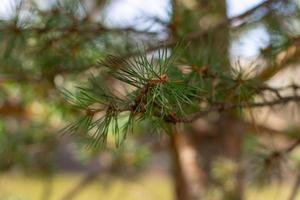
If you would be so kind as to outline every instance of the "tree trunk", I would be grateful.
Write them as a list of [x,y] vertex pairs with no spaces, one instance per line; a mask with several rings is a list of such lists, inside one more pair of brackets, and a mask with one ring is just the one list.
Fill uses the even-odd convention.
[[[235,177],[235,187],[229,190],[223,189],[223,199],[237,200],[241,200],[243,196],[243,185],[242,166],[240,165],[241,157],[242,138],[243,128],[237,122],[237,120],[233,120],[235,113],[227,113],[219,116],[213,123],[213,129],[197,130],[192,127],[184,133],[174,133],[171,140],[174,161],[176,193],[179,200],[199,199],[210,186],[214,186],[214,179],[211,172],[214,162],[220,157],[228,158],[236,163],[238,168],[233,176]],[[183,38],[192,32],[196,32],[200,30],[213,30],[213,26],[217,24],[226,17],[226,0],[220,0],[211,1],[207,0],[194,0],[190,1],[180,0],[173,0],[173,12],[172,23],[170,27],[172,31],[172,36],[178,39]],[[192,62],[190,64],[200,68],[204,66],[209,68],[217,66],[219,70],[228,71],[230,68],[230,63],[228,51],[229,43],[229,30],[225,28],[221,30],[212,31],[200,37],[188,46],[182,57]],[[210,122],[204,120],[207,124]]]
[[[245,130],[244,124],[240,123],[240,119],[238,121],[234,115],[225,114],[220,116],[218,120],[213,123],[209,125],[204,123],[208,123],[207,121],[203,120],[197,124],[198,128],[194,127],[191,131],[192,139],[196,144],[198,156],[198,159],[201,159],[203,169],[206,173],[207,180],[208,186],[214,186],[216,181],[221,181],[217,180],[213,173],[213,169],[218,168],[222,168],[221,164],[226,165],[226,160],[233,164],[233,170],[225,174],[222,181],[225,182],[229,179],[233,181],[234,185],[226,189],[226,184],[221,182],[217,183],[222,187],[222,191],[223,195],[222,199],[231,200],[239,200],[243,199],[243,177],[242,154],[243,134]],[[225,161],[225,163],[219,162],[218,163],[219,159]]]
[[191,139],[190,135],[182,132],[177,131],[178,125],[173,132],[170,138],[170,142],[171,150],[172,155],[174,164],[173,167],[174,167],[173,172],[176,185],[175,188],[176,192],[175,192],[177,200],[200,200],[204,192],[206,179],[205,174],[199,166],[198,159],[197,150]]

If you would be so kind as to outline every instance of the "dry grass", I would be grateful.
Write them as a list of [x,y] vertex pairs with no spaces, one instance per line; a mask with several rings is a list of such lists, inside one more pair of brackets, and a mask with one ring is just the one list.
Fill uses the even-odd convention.
[[[123,179],[114,179],[109,181],[99,180],[95,180],[78,194],[74,200],[155,200],[172,200],[172,184],[170,178],[160,175],[147,174],[143,177],[141,177],[134,181],[131,181]],[[0,200],[60,200],[64,194],[70,190],[80,179],[82,175],[65,175],[67,174],[56,175],[52,180],[52,182],[47,181],[45,178],[39,177],[26,176],[18,174],[5,174],[0,176]],[[287,199],[287,196],[290,191],[290,186],[281,186],[272,185],[262,188],[249,188],[246,193],[247,200],[282,200]],[[295,199],[300,199],[300,194],[299,197]]]

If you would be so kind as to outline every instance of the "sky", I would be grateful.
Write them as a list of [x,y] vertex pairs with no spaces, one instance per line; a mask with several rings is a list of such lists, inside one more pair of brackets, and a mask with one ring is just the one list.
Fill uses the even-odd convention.
[[230,17],[238,15],[248,10],[262,2],[264,1],[260,0],[227,0],[228,12],[228,16],[230,16]]
[[[114,10],[111,15],[115,20],[125,19],[131,20],[142,13],[154,14],[160,16],[166,16],[165,10],[168,8],[169,0],[115,0],[115,3],[111,6]],[[231,16],[237,15],[241,13],[262,2],[262,0],[227,0],[228,8],[228,15]],[[17,0],[1,0],[0,7],[0,15],[5,16],[9,13],[11,9],[10,7],[12,3]],[[49,2],[53,0],[48,0]]]
[[[109,13],[109,17],[112,21],[116,22],[133,21],[142,15],[146,15],[153,16],[153,15],[158,16],[164,19],[167,19],[167,13],[164,11],[168,10],[170,0],[115,0],[113,4],[109,7],[114,11]],[[262,2],[262,0],[227,0],[228,12],[228,16],[230,17],[238,15],[255,6]]]

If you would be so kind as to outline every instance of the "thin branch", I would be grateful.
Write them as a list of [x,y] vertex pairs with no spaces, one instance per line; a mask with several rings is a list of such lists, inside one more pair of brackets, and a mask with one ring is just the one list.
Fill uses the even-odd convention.
[[145,31],[141,30],[137,30],[131,27],[119,28],[107,28],[99,24],[92,24],[95,26],[87,27],[82,27],[74,25],[75,26],[64,27],[60,28],[42,27],[35,27],[25,28],[15,27],[13,26],[9,28],[4,28],[0,29],[0,32],[9,33],[13,32],[18,33],[26,32],[27,33],[35,33],[40,35],[45,34],[49,34],[47,33],[51,32],[72,33],[78,33],[76,34],[86,35],[95,34],[99,37],[99,33],[132,33],[139,34],[156,35],[159,33],[157,32]]
[[300,138],[297,139],[291,144],[285,148],[281,149],[282,150],[277,150],[272,153],[270,157],[276,157],[288,154],[289,153],[290,153],[300,145]]
[[291,153],[294,149],[300,145],[300,137],[293,142],[293,143],[286,147],[280,150],[276,150],[272,151],[270,155],[266,157],[265,156],[264,163],[268,166],[272,163],[277,163],[280,159],[284,158],[287,154]]
[[[285,50],[281,51],[275,56],[275,60],[274,62],[270,62],[269,66],[268,66],[260,73],[255,78],[266,81],[268,80],[291,64],[296,63],[294,62],[299,60],[298,59],[300,52],[300,36],[296,36],[296,37],[289,38],[289,42],[292,44]],[[270,48],[272,47],[267,47]]]
[[285,149],[282,151],[282,152],[286,154],[286,153],[290,153],[292,151],[297,147],[300,145],[300,138],[298,139],[293,143]]
[[243,102],[235,104],[220,104],[206,111],[202,111],[194,113],[187,117],[183,118],[179,118],[175,121],[178,122],[189,123],[194,121],[198,119],[199,118],[201,118],[212,112],[221,112],[227,110],[237,109],[242,108],[257,108],[262,107],[271,106],[288,103],[289,102],[299,102],[300,100],[300,96],[288,96],[286,97],[282,97],[281,99],[277,99],[272,101],[258,102],[248,103],[250,102]]
[[274,93],[289,89],[293,89],[295,91],[300,90],[300,86],[295,84],[292,84],[288,85],[280,87],[276,87],[264,86],[259,88],[260,90],[264,90],[274,92],[276,92]]
[[91,170],[69,191],[60,199],[63,200],[70,200],[72,199],[79,193],[89,184],[97,178],[100,173],[100,170],[94,171]]
[[[126,28],[106,28],[98,24],[98,27],[90,28],[90,30],[84,29],[83,30],[76,26],[72,27],[64,28],[51,28],[53,29],[47,27],[43,28],[30,28],[22,29],[18,27],[11,27],[11,29],[17,32],[22,31],[32,31],[36,32],[40,34],[45,33],[50,30],[54,31],[67,32],[74,32],[80,34],[88,34],[95,33],[93,34],[113,32],[118,33],[124,33],[126,32],[140,34],[157,34],[157,32],[140,31],[130,27]],[[273,4],[280,2],[284,2],[288,0],[267,0],[247,11],[237,16],[230,18],[226,18],[213,28],[217,30],[236,21],[241,20],[245,18],[250,16],[257,11],[264,8],[269,8]],[[157,45],[151,46],[144,51],[146,52],[152,52],[162,48],[169,47],[176,45],[178,42],[178,40],[174,40],[164,41],[161,42]],[[54,70],[50,73],[54,75],[61,73],[77,72],[81,72],[92,67],[97,67],[97,65],[91,65],[76,69],[63,68],[59,68],[56,70]],[[185,38],[185,40],[190,41],[194,40],[209,33],[210,29],[205,31],[199,31],[192,33]],[[123,59],[127,59],[136,56],[140,54],[140,52],[133,52],[121,57]],[[26,77],[24,78],[18,77],[16,78],[9,78],[10,81],[16,80],[20,81],[24,80],[27,81],[31,79]],[[9,29],[0,29],[0,32],[4,31],[6,32],[11,30]],[[295,42],[299,40],[294,39]]]

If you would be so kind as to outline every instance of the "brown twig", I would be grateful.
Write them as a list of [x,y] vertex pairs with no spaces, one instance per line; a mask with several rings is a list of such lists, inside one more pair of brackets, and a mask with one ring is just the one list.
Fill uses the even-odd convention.
[[18,33],[34,33],[40,35],[47,34],[50,32],[58,32],[68,34],[74,33],[82,35],[89,35],[93,34],[99,36],[100,32],[101,34],[108,33],[128,33],[141,34],[154,35],[158,34],[157,32],[145,31],[141,30],[137,30],[131,27],[123,28],[108,28],[104,27],[99,24],[93,24],[93,26],[88,27],[72,26],[59,28],[53,27],[34,27],[26,28],[14,27],[2,29],[0,29],[0,32],[9,33],[13,32]]
[[91,182],[97,178],[100,173],[100,170],[95,171],[95,170],[93,171],[89,171],[73,188],[65,194],[61,200],[70,200],[72,199],[81,191]]
[[178,118],[178,120],[177,122],[189,123],[194,121],[198,119],[199,118],[203,117],[212,112],[221,112],[227,110],[237,109],[242,108],[257,108],[261,107],[272,106],[286,103],[291,102],[299,102],[300,100],[300,96],[289,96],[285,97],[280,98],[282,99],[277,99],[272,101],[256,102],[251,103],[247,102],[242,102],[234,104],[235,103],[229,104],[230,103],[224,104],[219,104],[215,106],[214,105],[211,109],[204,111],[200,111],[192,114],[186,117],[182,118]]
[[292,151],[297,147],[300,145],[300,138],[298,139],[293,143],[285,149],[284,148],[283,153],[286,153],[284,154],[289,153]]

